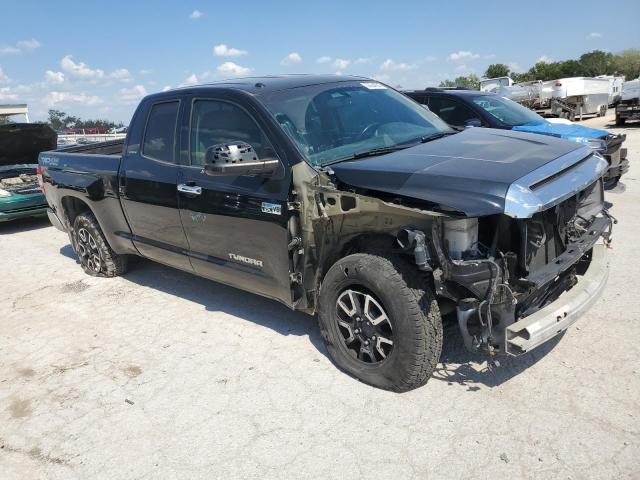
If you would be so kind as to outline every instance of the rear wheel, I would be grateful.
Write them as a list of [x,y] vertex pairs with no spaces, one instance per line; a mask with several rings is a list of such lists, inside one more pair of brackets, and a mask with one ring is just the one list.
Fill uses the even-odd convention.
[[71,236],[72,245],[79,258],[82,267],[85,273],[94,276],[112,277],[120,275],[126,272],[127,266],[127,257],[125,256],[116,254],[109,246],[103,234],[95,217],[92,213],[86,212],[77,216],[74,222],[74,227]]
[[328,272],[322,285],[319,304],[319,320],[322,336],[331,357],[339,367],[364,382],[383,389],[397,391],[406,391],[419,387],[427,382],[436,366],[440,356],[442,344],[442,324],[438,306],[425,278],[421,278],[415,266],[405,263],[400,257],[391,259],[369,254],[354,254],[339,260]]

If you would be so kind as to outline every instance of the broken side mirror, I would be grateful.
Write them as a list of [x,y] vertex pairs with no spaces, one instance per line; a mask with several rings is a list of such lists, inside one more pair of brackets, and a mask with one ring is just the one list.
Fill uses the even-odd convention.
[[279,160],[275,158],[259,159],[257,154],[252,146],[246,142],[238,141],[214,145],[206,149],[205,158],[204,172],[209,175],[214,176],[271,176],[278,170],[279,164]]

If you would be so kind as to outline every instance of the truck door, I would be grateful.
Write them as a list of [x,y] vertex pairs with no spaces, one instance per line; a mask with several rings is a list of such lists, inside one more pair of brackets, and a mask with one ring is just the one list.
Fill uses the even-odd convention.
[[213,177],[203,172],[206,149],[211,146],[240,140],[252,145],[259,158],[277,157],[268,138],[253,116],[237,104],[221,99],[193,99],[191,106],[188,147],[183,144],[183,151],[188,149],[188,165],[183,166],[180,190],[181,217],[190,247],[190,256],[194,270],[203,276],[291,304],[292,300],[289,279],[288,228],[289,212],[287,203],[291,184],[291,173],[289,167],[282,166],[284,174],[277,177],[223,176]]
[[156,101],[146,107],[142,106],[132,122],[129,142],[124,156],[120,174],[119,190],[124,211],[132,231],[134,244],[141,254],[151,259],[183,269],[193,270],[186,254],[188,245],[181,222],[178,203],[177,182],[179,171],[176,136],[180,103],[178,99]]

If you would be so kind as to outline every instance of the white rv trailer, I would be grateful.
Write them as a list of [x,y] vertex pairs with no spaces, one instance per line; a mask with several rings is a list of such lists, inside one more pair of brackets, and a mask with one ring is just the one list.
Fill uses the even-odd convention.
[[640,99],[640,78],[630,81],[624,82],[621,93],[621,101],[632,101],[636,98],[636,103],[640,103],[637,99]]
[[561,117],[567,117],[572,120],[578,117],[582,120],[583,115],[589,115],[594,114],[598,116],[605,116],[609,103],[609,79],[603,78],[571,77],[556,80],[552,90],[551,109],[552,113]]
[[620,101],[622,88],[625,80],[624,76],[605,75],[601,75],[594,78],[605,79],[609,80],[609,105],[615,105]]

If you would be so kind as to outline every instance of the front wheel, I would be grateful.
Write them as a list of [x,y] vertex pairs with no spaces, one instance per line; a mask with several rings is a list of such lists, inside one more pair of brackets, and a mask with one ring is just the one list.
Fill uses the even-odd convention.
[[71,236],[72,246],[79,258],[80,263],[85,273],[93,276],[112,277],[120,275],[126,272],[127,266],[127,257],[115,253],[108,244],[93,213],[86,212],[77,216],[74,222],[74,226]]
[[319,302],[319,322],[323,339],[331,357],[340,368],[366,383],[383,389],[395,391],[407,391],[424,385],[432,375],[440,356],[442,345],[442,323],[437,303],[428,285],[428,279],[420,277],[416,267],[407,263],[400,257],[387,258],[369,254],[354,254],[340,260],[329,269],[322,285]]

